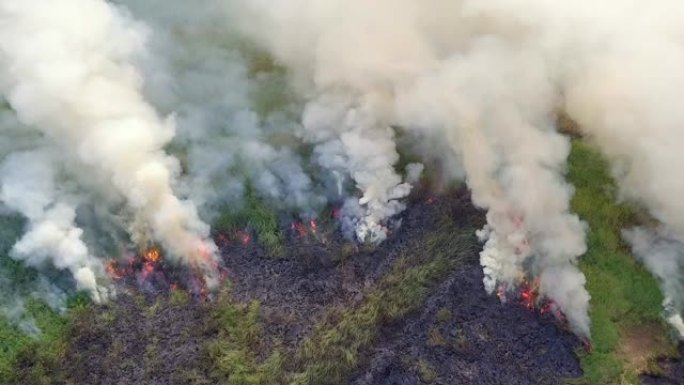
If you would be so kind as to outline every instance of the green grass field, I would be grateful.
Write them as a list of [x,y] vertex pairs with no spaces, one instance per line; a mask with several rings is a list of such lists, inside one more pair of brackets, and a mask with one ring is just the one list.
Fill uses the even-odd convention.
[[650,334],[656,342],[650,346],[641,346],[647,362],[656,354],[666,353],[670,346],[666,338],[667,332],[660,316],[662,296],[655,280],[630,254],[620,235],[622,229],[636,223],[638,213],[628,205],[616,203],[617,189],[609,174],[608,164],[592,146],[580,140],[575,140],[570,157],[568,179],[576,188],[571,208],[590,226],[587,236],[588,252],[582,257],[580,266],[587,278],[587,288],[591,295],[590,313],[592,325],[593,354],[580,353],[585,374],[584,383],[599,384],[637,383],[637,371],[646,369],[643,358],[630,357],[629,339],[644,333]]

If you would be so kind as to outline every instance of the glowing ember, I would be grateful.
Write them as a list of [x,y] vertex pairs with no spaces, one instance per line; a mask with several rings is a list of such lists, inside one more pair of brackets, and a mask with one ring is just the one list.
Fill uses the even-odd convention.
[[151,263],[156,263],[160,261],[160,252],[157,248],[152,248],[150,249],[144,253],[144,258],[146,262]]
[[[524,279],[517,289],[500,286],[496,292],[497,297],[504,303],[508,301],[509,294],[514,294],[512,297],[516,303],[521,304],[531,311],[537,311],[542,316],[549,314],[554,317],[560,328],[568,328],[568,323],[567,319],[556,302],[552,300],[542,297],[539,292],[539,284],[537,281],[529,282]],[[583,344],[589,354],[591,351],[591,341],[584,339]]]
[[222,247],[228,244],[229,244],[229,237],[224,234],[220,234],[216,236],[216,243],[220,246]]
[[306,228],[303,223],[299,222],[293,222],[291,226],[291,229],[297,233],[300,238],[304,238],[307,234],[308,232]]
[[112,279],[117,280],[121,279],[122,278],[122,274],[121,273],[118,269],[116,261],[111,260],[113,261],[110,261],[106,264],[105,269],[107,273]]
[[237,232],[237,237],[243,245],[247,245],[251,243],[251,235],[246,231],[241,230]]
[[[205,300],[209,298],[210,290],[205,279],[207,269],[217,272],[220,282],[227,278],[227,273],[220,267],[218,262],[212,259],[211,248],[205,244],[201,244],[195,257],[197,264],[195,268],[176,267],[164,262],[161,250],[156,247],[152,247],[135,254],[130,255],[120,260],[112,260],[106,263],[105,270],[112,279],[130,287],[142,290],[149,293],[158,293],[162,291],[172,291],[183,289],[191,293],[197,298]],[[244,235],[249,242],[249,236],[245,231]]]
[[523,302],[528,309],[532,309],[534,308],[534,304],[535,296],[530,290],[523,290],[520,295]]
[[501,288],[499,288],[496,293],[497,297],[503,302],[506,302],[506,291]]
[[319,230],[317,221],[315,219],[311,219],[306,223],[298,221],[291,222],[290,228],[294,234],[303,239],[311,235],[319,239],[318,234],[318,230]]

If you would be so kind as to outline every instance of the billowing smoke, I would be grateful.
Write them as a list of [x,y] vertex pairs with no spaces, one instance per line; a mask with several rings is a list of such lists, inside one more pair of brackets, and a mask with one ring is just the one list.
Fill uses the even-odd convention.
[[104,0],[68,0],[28,2],[17,0],[1,0],[0,9],[0,90],[16,114],[23,129],[37,132],[47,148],[11,155],[5,159],[2,175],[2,197],[4,204],[20,212],[29,219],[27,234],[13,247],[12,256],[26,261],[29,265],[40,266],[50,261],[55,268],[70,270],[80,288],[89,290],[96,301],[101,299],[102,290],[98,286],[97,278],[103,267],[83,243],[82,232],[75,223],[78,197],[69,195],[68,187],[57,185],[60,163],[69,164],[68,173],[85,187],[95,187],[101,196],[112,199],[101,204],[125,201],[127,220],[131,236],[140,244],[147,233],[175,256],[202,270],[209,286],[217,280],[213,264],[217,248],[208,238],[209,227],[200,220],[193,203],[178,199],[172,190],[180,169],[177,161],[162,150],[174,136],[174,119],[161,119],[141,95],[142,79],[131,63],[132,57],[144,47],[147,30]]
[[102,273],[101,261],[91,255],[82,239],[82,231],[74,222],[76,214],[74,205],[68,202],[68,197],[62,196],[56,186],[55,156],[46,151],[13,153],[6,158],[0,171],[1,188],[0,197],[7,206],[25,215],[29,222],[27,232],[14,246],[11,253],[14,258],[25,261],[27,265],[40,268],[52,264],[55,268],[69,270],[75,278],[78,288],[89,291],[95,301],[99,302],[104,294],[96,281],[96,276]]
[[[643,206],[659,224],[650,228],[636,228],[625,233],[635,253],[660,281],[665,297],[665,316],[684,339],[684,293],[682,279],[684,275],[684,204],[681,198],[684,191],[684,180],[680,177],[684,158],[680,147],[684,136],[684,112],[678,104],[678,96],[684,86],[684,45],[682,39],[684,12],[684,4],[673,1],[641,2],[635,1],[610,1],[592,10],[592,16],[583,27],[584,33],[576,37],[574,54],[578,54],[565,64],[565,108],[602,150],[611,162],[614,175],[619,184],[622,198]],[[559,17],[558,25],[563,26]]]
[[276,73],[251,74],[250,61],[256,59],[240,49],[241,45],[232,32],[225,13],[218,0],[197,3],[178,0],[126,0],[121,2],[139,19],[144,20],[152,30],[148,52],[139,62],[144,71],[146,81],[145,92],[151,102],[161,110],[175,115],[177,134],[172,143],[172,149],[184,163],[185,173],[182,178],[181,188],[208,218],[225,206],[240,207],[242,198],[250,185],[259,197],[282,209],[291,209],[303,215],[314,216],[324,201],[324,197],[315,191],[312,180],[301,165],[298,141],[294,133],[299,129],[294,98],[289,97],[285,81]]
[[684,288],[684,243],[676,235],[668,234],[666,228],[662,228],[654,230],[649,230],[642,228],[637,228],[625,231],[625,238],[632,244],[634,252],[644,263],[647,267],[660,281],[665,297],[663,303],[666,318],[679,334],[680,338],[684,339],[684,321],[681,316],[684,309],[684,299],[682,295]]

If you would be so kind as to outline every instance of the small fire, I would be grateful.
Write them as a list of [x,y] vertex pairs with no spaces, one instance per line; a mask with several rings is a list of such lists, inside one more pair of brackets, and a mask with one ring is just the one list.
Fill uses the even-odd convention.
[[[500,286],[496,292],[496,296],[504,303],[508,301],[509,294],[515,294],[518,296],[513,296],[515,302],[522,305],[530,311],[536,311],[542,316],[549,314],[553,316],[558,323],[559,327],[564,328],[568,327],[567,319],[557,303],[551,299],[545,298],[540,294],[538,281],[529,281],[521,277],[522,282],[517,289],[504,286]],[[591,341],[586,338],[581,338],[582,344],[587,352],[591,354],[592,348]]]
[[156,263],[160,261],[160,251],[156,248],[151,248],[145,252],[144,255],[145,261],[149,263]]
[[221,247],[225,246],[225,245],[229,244],[230,241],[227,235],[223,234],[218,234],[215,239],[218,246]]
[[105,264],[105,269],[107,273],[112,279],[116,280],[120,280],[123,276],[122,272],[119,271],[116,261],[111,261],[107,262],[106,266]]
[[583,337],[582,336],[581,341],[586,353],[591,354],[592,354],[593,350],[593,346],[592,341],[585,337]]
[[522,289],[520,293],[520,298],[522,302],[527,308],[531,310],[535,309],[539,299],[538,284],[535,283],[531,285],[525,281],[522,286]]
[[291,222],[290,228],[298,237],[304,239],[310,235],[317,236],[318,234],[318,224],[315,219],[311,219],[306,223],[298,221]]
[[220,267],[218,262],[213,260],[209,246],[203,243],[197,250],[197,266],[189,268],[185,266],[174,267],[163,260],[162,251],[157,247],[150,247],[138,253],[132,253],[120,260],[111,260],[106,263],[105,270],[112,279],[127,286],[150,293],[157,293],[161,291],[174,291],[183,288],[201,299],[208,299],[210,292],[206,275],[208,270],[218,273],[219,280],[223,281],[227,276],[225,270]]
[[293,222],[291,225],[291,229],[298,234],[301,239],[307,235],[307,230],[303,223],[299,222]]
[[496,293],[497,297],[502,301],[500,302],[506,302],[507,300],[506,293],[504,289],[503,288],[499,288]]
[[247,245],[251,243],[251,236],[249,232],[242,230],[241,230],[237,232],[236,235],[239,240],[243,245]]

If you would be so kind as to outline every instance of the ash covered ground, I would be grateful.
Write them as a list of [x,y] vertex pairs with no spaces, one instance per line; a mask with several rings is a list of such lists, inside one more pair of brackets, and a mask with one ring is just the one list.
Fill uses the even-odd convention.
[[[471,235],[461,251],[463,258],[430,286],[421,308],[398,318],[383,320],[370,344],[360,349],[356,366],[344,375],[346,384],[560,384],[563,380],[583,375],[575,353],[583,345],[549,316],[542,316],[516,303],[501,304],[497,298],[484,293],[475,237]],[[426,257],[413,240],[437,232],[442,224],[437,218],[448,216],[456,227],[469,232],[483,221],[482,214],[473,208],[466,190],[458,190],[439,196],[415,195],[402,217],[403,225],[387,243],[374,250],[352,249],[338,236],[299,237],[294,233],[287,236],[287,255],[279,259],[270,258],[256,243],[227,245],[222,249],[232,300],[240,303],[259,301],[259,321],[262,325],[253,347],[256,361],[264,361],[275,346],[281,348],[285,358],[282,371],[297,371],[302,364],[290,359],[321,323],[341,312],[361,306],[393,269],[402,255],[414,256],[417,265]],[[64,359],[53,377],[55,383],[102,384],[214,384],[206,345],[220,337],[212,301],[175,301],[168,294],[142,295],[130,286],[117,300],[103,307],[85,310],[76,317]],[[33,365],[27,358],[26,369]]]

